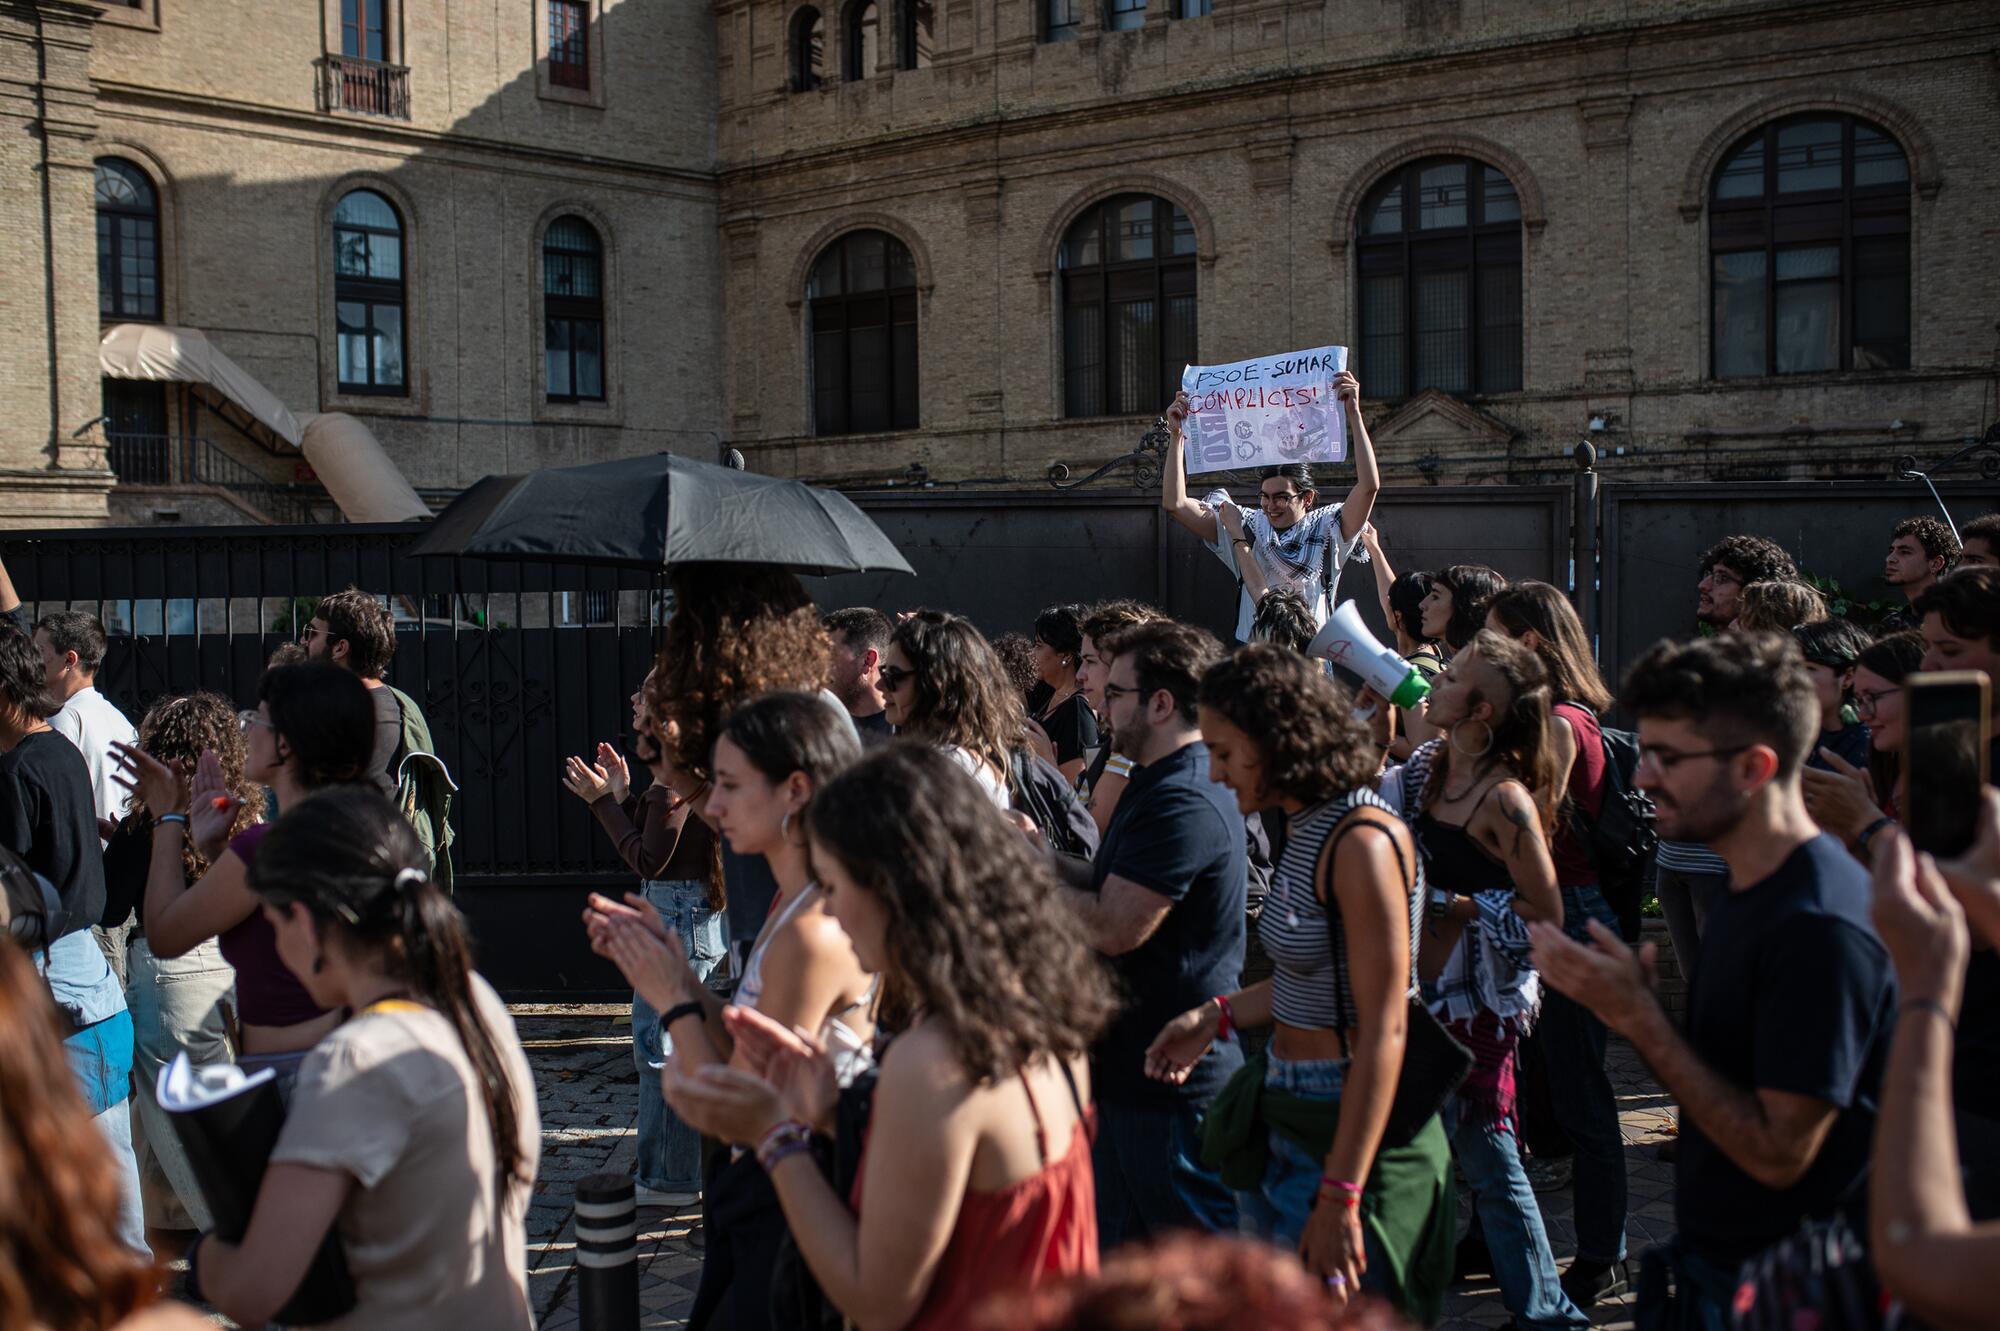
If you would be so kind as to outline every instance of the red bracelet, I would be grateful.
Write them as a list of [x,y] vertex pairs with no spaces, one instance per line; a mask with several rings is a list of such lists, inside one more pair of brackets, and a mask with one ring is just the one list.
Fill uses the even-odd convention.
[[1218,995],[1213,999],[1219,1010],[1219,1019],[1216,1040],[1225,1040],[1230,1037],[1235,1027],[1231,1006],[1226,995]]
[[1320,1196],[1337,1195],[1345,1204],[1358,1205],[1364,1192],[1363,1186],[1352,1181],[1339,1179],[1323,1174],[1319,1187]]

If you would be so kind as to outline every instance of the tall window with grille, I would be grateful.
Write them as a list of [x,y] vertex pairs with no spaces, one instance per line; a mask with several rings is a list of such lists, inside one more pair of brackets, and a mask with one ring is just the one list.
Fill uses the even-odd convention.
[[398,395],[406,394],[405,329],[405,278],[402,223],[395,209],[382,195],[369,190],[353,190],[340,199],[334,214],[336,333],[339,390],[346,393]]
[[342,55],[381,62],[387,60],[386,11],[389,0],[342,0]]
[[1369,397],[1402,398],[1429,388],[1456,395],[1518,391],[1522,385],[1522,267],[1520,202],[1511,181],[1498,169],[1470,159],[1446,158],[1412,162],[1388,176],[1365,200],[1358,220],[1359,344],[1356,370]]
[[814,432],[821,435],[913,429],[919,425],[916,275],[911,253],[901,241],[879,230],[849,232],[835,241],[816,259],[807,282]]
[[159,274],[159,198],[147,174],[132,162],[117,158],[102,158],[95,163],[95,197],[100,313],[104,320],[158,321],[161,317]]
[[566,216],[550,224],[543,241],[546,394],[549,402],[584,402],[605,400],[603,275],[602,246],[596,231],[580,217]]
[[1058,256],[1062,285],[1065,415],[1075,417],[1156,412],[1177,386],[1182,368],[1198,359],[1194,226],[1185,212],[1167,199],[1128,194],[1094,206],[1070,228]]
[[588,35],[589,0],[547,0],[549,25],[548,40],[549,82],[554,85],[587,90],[590,86]]
[[1043,41],[1056,42],[1076,39],[1081,33],[1083,0],[1041,0],[1043,11]]
[[1713,376],[1727,378],[1863,369],[1907,368],[1910,363],[1910,185],[1907,159],[1895,139],[1874,125],[1848,115],[1812,114],[1767,123],[1732,147],[1714,177],[1709,202]]

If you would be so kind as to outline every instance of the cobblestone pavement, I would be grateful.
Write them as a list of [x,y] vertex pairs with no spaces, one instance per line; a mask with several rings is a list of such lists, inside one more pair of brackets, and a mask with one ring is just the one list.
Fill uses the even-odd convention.
[[[543,1126],[542,1162],[529,1219],[530,1291],[541,1331],[574,1331],[578,1324],[578,1293],[573,1269],[574,1229],[571,1202],[575,1180],[600,1171],[630,1172],[633,1157],[636,1084],[625,1008],[609,1006],[515,1007],[516,1020],[536,1076]],[[1634,1256],[1672,1234],[1672,1168],[1654,1156],[1671,1120],[1671,1107],[1628,1045],[1614,1039],[1608,1059],[1620,1102],[1630,1182],[1629,1246]],[[702,1261],[698,1213],[674,1217],[658,1210],[642,1210],[639,1239],[641,1328],[683,1327]],[[1485,1331],[1509,1320],[1491,1282],[1471,1282],[1453,1291],[1441,1331]],[[1540,1195],[1543,1213],[1560,1264],[1575,1252],[1570,1197],[1567,1190]],[[1592,1319],[1599,1327],[1630,1328],[1629,1297],[1598,1306]]]

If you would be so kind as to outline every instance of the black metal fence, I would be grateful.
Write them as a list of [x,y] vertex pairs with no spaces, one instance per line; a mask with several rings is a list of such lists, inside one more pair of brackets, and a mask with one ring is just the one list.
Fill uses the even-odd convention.
[[[411,526],[303,526],[0,533],[0,553],[34,612],[74,605],[99,614],[112,638],[99,686],[135,720],[153,700],[201,686],[250,706],[268,653],[298,632],[318,595],[353,585],[388,596],[398,620],[398,649],[389,678],[423,705],[439,749],[463,787],[456,818],[459,898],[479,933],[486,971],[506,993],[576,997],[617,991],[616,973],[588,953],[577,919],[584,892],[631,882],[583,806],[560,788],[561,759],[629,731],[627,700],[649,666],[665,605],[655,581],[643,575],[556,565],[409,559],[403,552],[418,534]],[[1399,572],[1468,560],[1576,590],[1587,617],[1601,624],[1601,659],[1611,676],[1655,638],[1692,632],[1695,568],[1701,550],[1732,531],[1768,535],[1861,599],[1890,595],[1878,580],[1890,525],[1936,507],[1918,484],[1641,485],[1393,488],[1382,493],[1375,516]],[[904,551],[918,575],[852,575],[813,581],[820,605],[939,606],[966,613],[990,633],[1031,629],[1036,611],[1052,603],[1135,596],[1229,637],[1237,593],[1220,564],[1144,495],[940,492],[854,495]],[[1944,487],[1959,521],[2000,505],[2000,482]],[[1372,569],[1354,563],[1339,588],[1380,628]]]

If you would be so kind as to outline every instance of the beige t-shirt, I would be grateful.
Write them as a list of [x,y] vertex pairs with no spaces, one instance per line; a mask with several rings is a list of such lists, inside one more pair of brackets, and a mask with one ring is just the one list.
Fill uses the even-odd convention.
[[353,1018],[325,1038],[305,1059],[273,1160],[344,1171],[358,1181],[337,1222],[360,1303],[331,1327],[373,1331],[427,1331],[448,1327],[530,1331],[533,1325],[525,1285],[525,1215],[539,1153],[539,1122],[532,1077],[511,1018],[489,984],[473,976],[475,1002],[498,1047],[512,1085],[527,1180],[509,1185],[504,1210],[496,1206],[494,1147],[475,1072],[447,1018],[428,1009],[374,1011]]

